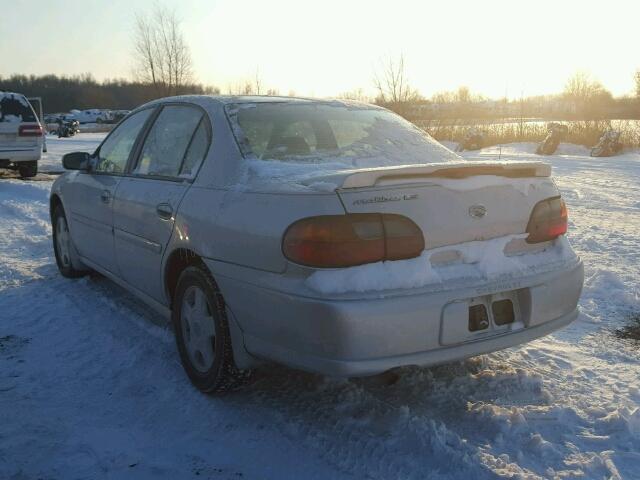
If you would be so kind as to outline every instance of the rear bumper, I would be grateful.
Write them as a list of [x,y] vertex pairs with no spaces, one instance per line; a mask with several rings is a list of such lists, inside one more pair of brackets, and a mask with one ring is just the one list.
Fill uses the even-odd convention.
[[[216,274],[215,265],[211,266],[229,306],[243,331],[245,347],[249,353],[300,369],[336,376],[364,376],[379,373],[395,367],[409,365],[430,365],[452,361],[517,345],[541,337],[570,323],[579,315],[577,305],[583,284],[583,266],[579,260],[566,268],[510,282],[498,282],[477,287],[392,297],[339,300],[327,300],[290,294]],[[516,307],[516,323],[499,327],[492,321],[489,331],[470,333],[467,328],[469,300],[491,303],[506,296],[512,299]]]
[[36,161],[41,159],[42,143],[34,147],[28,147],[17,149],[6,149],[0,148],[0,167],[6,168],[12,165],[10,164],[26,161]]

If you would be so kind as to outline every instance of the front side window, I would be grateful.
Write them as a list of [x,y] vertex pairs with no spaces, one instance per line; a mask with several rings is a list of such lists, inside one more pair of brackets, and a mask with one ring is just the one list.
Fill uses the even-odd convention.
[[247,159],[293,163],[304,163],[309,165],[330,164],[336,167],[374,167],[446,162],[459,159],[456,155],[442,146],[423,131],[394,113],[376,107],[347,104],[340,102],[267,102],[233,104],[227,105],[226,112],[243,156]]
[[[172,177],[178,177],[183,163],[194,140],[200,142],[193,147],[197,148],[202,139],[195,138],[196,131],[201,123],[203,115],[201,110],[194,107],[178,105],[170,105],[163,108],[146,138],[137,165],[132,173],[142,175]],[[193,163],[193,159],[189,158],[189,162]]]
[[123,173],[126,167],[127,162],[132,149],[139,134],[154,109],[147,109],[134,114],[119,125],[109,136],[101,146],[98,152],[98,156],[94,171],[108,173]]

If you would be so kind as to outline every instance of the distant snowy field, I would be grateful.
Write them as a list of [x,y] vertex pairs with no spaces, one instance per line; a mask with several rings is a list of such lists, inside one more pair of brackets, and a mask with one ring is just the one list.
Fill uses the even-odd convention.
[[[63,279],[57,272],[52,255],[47,198],[51,183],[44,174],[41,181],[0,180],[0,479],[186,479],[443,479],[538,478],[639,479],[640,470],[640,345],[613,338],[610,331],[623,325],[631,313],[640,311],[640,154],[631,153],[607,159],[591,159],[583,147],[562,145],[557,155],[547,158],[570,209],[570,240],[585,262],[586,280],[579,319],[564,330],[533,343],[454,364],[432,368],[408,368],[392,375],[349,381],[335,380],[272,366],[259,370],[255,384],[245,392],[214,398],[196,393],[183,374],[170,332],[142,304],[104,278]],[[75,150],[93,151],[104,134],[81,134],[70,139],[48,138],[49,151],[41,164],[41,171],[59,172],[61,154]],[[516,144],[463,154],[468,159],[536,159],[533,144]]]

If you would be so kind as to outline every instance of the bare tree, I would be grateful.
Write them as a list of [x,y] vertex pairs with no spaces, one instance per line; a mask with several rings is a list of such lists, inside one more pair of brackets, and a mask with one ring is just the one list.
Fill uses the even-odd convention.
[[[255,77],[242,80],[234,85],[232,84],[228,84],[227,91],[229,95],[260,95],[263,89],[263,85],[261,77],[258,68],[256,68]],[[269,89],[266,94],[269,95]]]
[[469,87],[464,85],[453,91],[446,91],[438,92],[432,95],[431,100],[432,102],[437,104],[458,103],[477,103],[486,100],[486,97],[472,92]]
[[600,115],[612,100],[612,95],[599,81],[595,80],[586,72],[576,72],[567,82],[562,96],[574,106],[575,113],[586,118]]
[[339,94],[336,98],[348,100],[353,100],[366,103],[370,103],[373,99],[367,95],[363,88],[356,88],[356,89],[344,92]]
[[254,80],[254,91],[256,95],[260,95],[261,94],[262,82],[259,70],[259,68],[256,68],[256,70]]
[[634,75],[635,93],[637,98],[640,98],[640,70],[637,70]]
[[134,35],[134,58],[137,76],[140,81],[152,84],[158,95],[174,95],[182,93],[183,87],[191,82],[193,71],[190,51],[180,27],[180,21],[175,11],[157,5],[151,15],[137,14]]
[[567,80],[563,94],[567,98],[580,101],[587,101],[600,96],[606,95],[608,93],[600,82],[591,78],[589,74],[585,72],[577,72]]
[[404,57],[402,53],[396,61],[391,58],[382,63],[381,73],[374,73],[374,86],[379,91],[378,100],[382,103],[389,103],[393,104],[404,103],[414,101],[420,98],[419,93],[409,85],[405,69]]

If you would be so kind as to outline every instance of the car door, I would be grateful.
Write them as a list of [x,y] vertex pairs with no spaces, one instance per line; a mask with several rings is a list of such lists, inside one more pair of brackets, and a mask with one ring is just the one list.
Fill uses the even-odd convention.
[[114,204],[114,229],[116,253],[119,270],[123,279],[144,293],[159,301],[163,298],[161,267],[162,257],[171,236],[176,212],[208,149],[211,135],[208,117],[202,109],[194,105],[178,104],[170,104],[163,106],[140,147],[137,155],[130,168],[131,173],[118,184]]
[[70,212],[73,239],[80,255],[112,273],[117,273],[117,266],[114,251],[113,224],[113,198],[118,184],[122,179],[128,162],[140,133],[151,116],[153,109],[146,109],[134,114],[114,129],[98,148],[92,159],[92,169],[88,172],[78,172],[72,182],[68,183],[63,195],[66,197],[65,206]]

